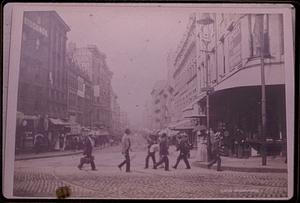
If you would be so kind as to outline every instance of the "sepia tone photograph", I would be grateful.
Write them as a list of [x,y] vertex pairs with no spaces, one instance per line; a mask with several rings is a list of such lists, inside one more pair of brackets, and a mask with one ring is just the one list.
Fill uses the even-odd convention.
[[294,156],[294,28],[293,6],[286,4],[274,5],[244,4],[143,4],[27,3],[11,4],[4,6],[3,87],[3,186],[4,196],[8,198],[69,199],[265,199],[288,199],[293,196]]

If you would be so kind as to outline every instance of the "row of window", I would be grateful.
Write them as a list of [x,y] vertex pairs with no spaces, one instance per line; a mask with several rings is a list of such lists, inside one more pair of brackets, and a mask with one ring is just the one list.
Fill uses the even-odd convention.
[[[187,92],[182,95],[178,95],[175,99],[175,107],[178,109],[182,109],[184,108],[192,102],[196,100],[197,98],[197,90],[195,85],[194,87],[187,88],[191,91],[189,91]],[[190,90],[191,88],[192,90]]]
[[175,90],[179,92],[183,91],[182,90],[187,84],[197,73],[195,53],[193,52],[187,57],[189,57],[188,61],[183,68],[183,69],[180,74],[176,76],[175,81]]
[[196,32],[195,27],[196,27],[195,24],[195,20],[194,20],[190,28],[186,34],[187,38],[185,39],[184,40],[183,45],[182,43],[182,47],[180,47],[180,51],[178,52],[177,57],[175,61],[175,65],[176,64],[178,65],[182,60],[185,55],[185,51],[190,45],[193,41],[195,36],[195,30]]
[[76,89],[77,91],[77,81],[76,77],[74,77],[71,75],[69,75],[69,87],[73,89]]
[[66,105],[57,104],[53,103],[49,103],[48,106],[48,111],[49,113],[60,114],[60,115],[62,114],[66,114],[66,109],[67,109]]
[[66,103],[67,101],[67,95],[63,92],[58,91],[53,89],[50,89],[49,92],[49,98],[50,98],[55,101],[61,102],[62,103]]
[[102,121],[107,124],[110,119],[110,114],[109,112],[105,112],[98,109],[96,111],[96,120],[98,121]]

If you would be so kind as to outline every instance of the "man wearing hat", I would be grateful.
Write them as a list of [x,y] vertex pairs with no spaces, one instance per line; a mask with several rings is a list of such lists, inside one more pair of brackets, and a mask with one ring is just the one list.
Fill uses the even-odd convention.
[[85,138],[84,148],[85,147],[83,154],[86,156],[80,159],[80,165],[79,163],[78,167],[81,171],[83,165],[86,163],[90,163],[91,165],[92,170],[96,170],[96,169],[94,161],[94,156],[92,156],[92,152],[94,144],[94,139],[93,141],[92,135],[90,132]]
[[154,169],[158,169],[156,168],[163,163],[165,164],[165,171],[169,171],[169,164],[168,153],[169,155],[168,149],[169,147],[167,141],[167,137],[166,133],[163,133],[161,136],[161,140],[159,144],[161,160],[157,163],[154,165]]
[[207,164],[208,168],[211,168],[216,162],[217,164],[217,171],[222,171],[221,168],[221,156],[223,153],[224,149],[223,138],[220,132],[221,131],[218,131],[214,133],[212,139],[213,137],[212,144],[212,149],[211,151],[212,159],[208,165]]
[[130,172],[130,159],[129,152],[131,149],[131,143],[130,136],[131,132],[128,128],[127,130],[126,128],[125,133],[122,138],[122,153],[125,157],[125,160],[121,163],[118,165],[118,167],[121,171],[122,166],[125,164],[126,164],[126,172]]
[[149,165],[149,159],[152,158],[153,164],[153,168],[156,162],[155,157],[156,146],[158,147],[157,143],[156,145],[156,140],[153,135],[151,136],[150,134],[150,136],[147,141],[148,141],[148,147],[147,145],[148,150],[147,155],[145,161],[145,169],[147,169]]
[[190,150],[190,146],[188,142],[188,137],[186,133],[182,133],[182,137],[180,141],[178,146],[177,151],[181,151],[180,152],[175,165],[174,164],[173,168],[176,169],[180,161],[183,159],[183,161],[184,161],[186,165],[186,169],[191,169],[191,167],[188,160],[188,155]]

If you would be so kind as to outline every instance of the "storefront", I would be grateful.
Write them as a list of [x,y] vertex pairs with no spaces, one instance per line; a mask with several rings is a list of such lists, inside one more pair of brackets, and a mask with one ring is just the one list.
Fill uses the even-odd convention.
[[186,118],[172,125],[170,125],[169,129],[173,131],[177,131],[178,133],[178,135],[182,132],[186,133],[188,135],[188,139],[189,143],[190,143],[195,147],[197,146],[197,142],[196,133],[194,130],[195,126],[195,124],[192,119]]
[[[238,87],[217,91],[210,95],[210,125],[213,129],[217,129],[220,123],[225,123],[225,127],[229,134],[229,139],[230,147],[234,149],[234,142],[247,142],[251,147],[253,149],[259,152],[261,140],[261,86],[249,86],[247,87]],[[270,85],[266,87],[266,138],[269,143],[267,147],[268,154],[278,154],[284,150],[284,144],[286,139],[285,108],[285,94],[284,85]],[[201,101],[201,105],[205,105],[205,101]],[[241,133],[237,133],[238,130]]]
[[33,148],[34,138],[35,133],[36,135],[39,119],[37,116],[31,115],[25,115],[21,112],[18,112],[17,115],[16,137],[16,153],[26,152],[28,151],[32,151]]
[[60,139],[63,133],[65,135],[67,131],[66,127],[67,125],[68,124],[60,119],[56,118],[49,118],[49,129],[48,134],[50,146],[51,151],[52,150],[60,150]]

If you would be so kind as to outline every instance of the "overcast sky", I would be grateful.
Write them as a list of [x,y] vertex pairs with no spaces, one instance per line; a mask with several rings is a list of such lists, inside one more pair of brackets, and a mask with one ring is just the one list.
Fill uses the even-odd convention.
[[70,26],[71,30],[68,34],[68,42],[72,41],[76,43],[78,47],[85,46],[89,44],[96,44],[100,50],[106,54],[108,66],[113,73],[112,86],[117,95],[122,110],[127,111],[131,123],[141,123],[145,104],[150,95],[151,90],[157,80],[166,79],[167,73],[167,66],[166,59],[167,55],[170,50],[175,50],[183,36],[186,29],[189,14],[194,10],[165,7],[131,7],[127,6],[109,7],[84,7],[62,7],[55,9],[68,25]]

